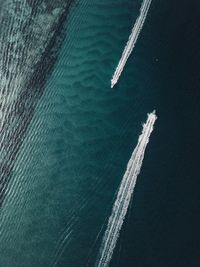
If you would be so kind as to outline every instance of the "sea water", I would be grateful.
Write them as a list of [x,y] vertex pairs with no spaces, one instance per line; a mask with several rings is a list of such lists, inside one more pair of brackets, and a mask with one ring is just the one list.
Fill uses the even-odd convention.
[[99,251],[107,220],[111,212],[117,190],[126,169],[127,163],[136,144],[141,127],[146,118],[146,113],[155,108],[159,117],[154,133],[148,146],[130,209],[126,218],[110,266],[142,267],[149,266],[163,267],[168,266],[198,266],[199,252],[199,188],[198,184],[199,118],[199,38],[198,17],[199,5],[197,1],[184,1],[180,4],[171,0],[165,3],[160,0],[153,1],[143,28],[134,50],[134,57],[130,56],[122,75],[115,89],[110,89],[110,79],[116,67],[140,8],[141,1],[125,0],[87,1],[76,2],[66,24],[66,37],[53,73],[47,82],[44,95],[40,101],[16,161],[0,216],[0,267],[29,267],[67,266],[71,267],[94,266]]

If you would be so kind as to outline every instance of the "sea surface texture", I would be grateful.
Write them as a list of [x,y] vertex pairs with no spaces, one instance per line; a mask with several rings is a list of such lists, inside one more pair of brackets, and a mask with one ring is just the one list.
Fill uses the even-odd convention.
[[196,0],[168,1],[152,0],[145,22],[132,52],[115,87],[111,90],[110,83],[141,7],[142,0],[76,0],[72,1],[26,0],[0,0],[0,128],[0,267],[94,267],[96,262],[108,220],[129,160],[136,145],[147,114],[155,109],[158,118],[146,151],[131,203],[128,210],[110,263],[110,267],[200,267],[199,253],[200,249],[199,211],[200,207],[199,167],[200,133],[200,48],[200,2]]

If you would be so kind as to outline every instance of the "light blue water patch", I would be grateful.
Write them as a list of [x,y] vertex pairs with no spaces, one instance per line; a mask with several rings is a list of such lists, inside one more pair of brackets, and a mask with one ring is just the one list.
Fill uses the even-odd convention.
[[138,13],[139,1],[125,0],[113,1],[109,0],[97,1],[79,1],[74,8],[66,28],[66,38],[55,69],[47,84],[45,93],[39,105],[20,152],[7,193],[7,198],[2,210],[1,225],[1,242],[3,249],[1,255],[0,264],[7,267],[48,266],[83,266],[89,261],[90,265],[93,260],[89,256],[96,237],[105,219],[109,214],[115,192],[124,171],[131,152],[137,141],[137,137],[140,130],[140,122],[145,119],[146,113],[143,107],[139,111],[141,90],[137,85],[137,78],[132,79],[131,86],[122,81],[116,91],[110,89],[110,80],[130,32],[134,20]]

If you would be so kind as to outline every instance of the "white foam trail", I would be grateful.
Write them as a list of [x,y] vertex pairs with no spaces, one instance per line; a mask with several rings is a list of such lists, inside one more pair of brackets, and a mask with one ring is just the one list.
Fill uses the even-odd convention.
[[112,212],[109,218],[107,228],[104,235],[100,249],[99,255],[96,263],[96,267],[104,267],[108,266],[112,256],[124,220],[134,189],[136,183],[137,177],[140,172],[143,160],[146,147],[149,141],[149,138],[153,129],[154,123],[157,118],[154,110],[153,112],[149,114],[146,122],[143,126],[142,134],[139,136],[137,146],[136,146],[128,163],[126,171],[121,182],[117,196],[113,207]]
[[140,10],[140,13],[133,27],[132,31],[130,35],[127,43],[125,47],[120,60],[114,74],[112,79],[111,80],[111,87],[112,89],[117,82],[129,57],[132,51],[135,46],[137,40],[146,18],[152,0],[143,0]]

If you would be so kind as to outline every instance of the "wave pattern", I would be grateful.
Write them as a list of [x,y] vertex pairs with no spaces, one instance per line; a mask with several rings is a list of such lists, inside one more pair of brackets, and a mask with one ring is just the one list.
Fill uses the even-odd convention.
[[108,266],[112,256],[123,222],[126,215],[129,204],[136,184],[137,176],[139,175],[143,160],[146,147],[149,141],[150,136],[156,119],[155,110],[149,114],[146,122],[143,126],[142,134],[139,136],[137,145],[132,154],[127,166],[127,169],[124,175],[121,183],[119,189],[112,211],[111,215],[109,219],[106,231],[104,235],[100,251],[99,257],[96,264],[97,267],[104,267]]
[[[137,95],[126,93],[134,87],[135,80],[131,83],[131,87],[127,87],[122,91],[109,90],[110,77],[116,56],[120,50],[119,46],[125,42],[131,21],[137,16],[136,1],[128,0],[98,0],[92,1],[80,0],[70,13],[66,28],[66,37],[56,65],[45,87],[45,91],[37,107],[17,156],[10,181],[6,190],[6,198],[1,208],[0,227],[0,240],[3,247],[0,262],[0,266],[14,266],[18,267],[37,266],[82,266],[88,260],[88,253],[111,205],[114,191],[118,184],[126,160],[121,158],[121,153],[127,155],[133,136],[137,139],[137,124],[142,119],[138,115],[138,110],[142,107],[141,115],[145,112]],[[94,266],[96,259],[96,251],[93,250],[90,257],[91,266]],[[118,27],[114,27],[120,21],[120,35]],[[118,44],[113,49],[113,42]],[[74,251],[79,251],[79,257]]]
[[9,1],[7,0],[2,3],[0,14],[1,31],[0,36],[0,99],[0,132],[1,134],[0,147],[1,156],[0,161],[0,205],[3,201],[5,192],[15,159],[30,121],[33,116],[37,103],[43,93],[46,79],[53,67],[57,56],[57,49],[61,42],[62,38],[62,32],[68,11],[70,5],[72,1],[68,0],[64,1],[59,0],[54,2],[46,0],[18,1],[13,0]]

